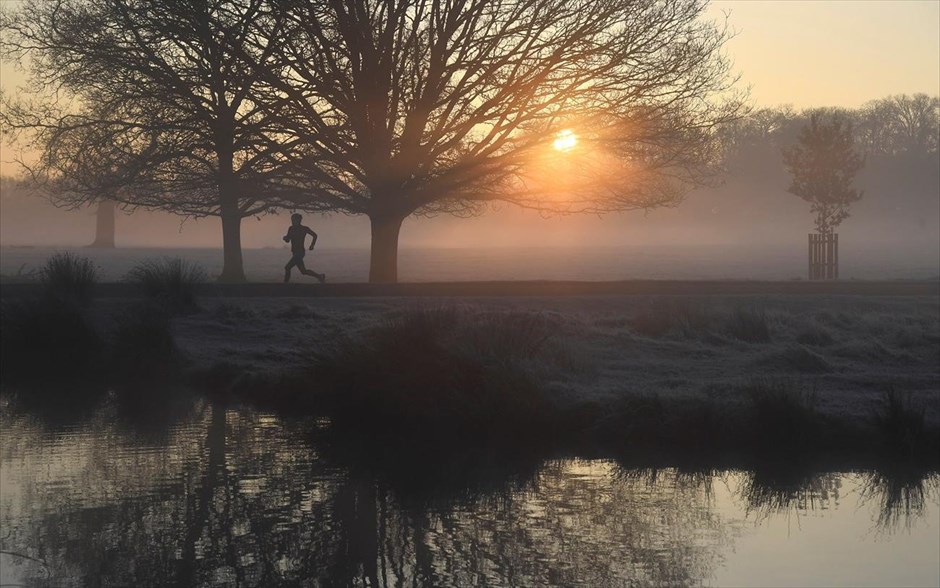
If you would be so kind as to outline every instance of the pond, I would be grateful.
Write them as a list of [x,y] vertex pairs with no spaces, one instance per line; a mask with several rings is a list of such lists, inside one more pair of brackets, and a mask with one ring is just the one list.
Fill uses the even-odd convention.
[[455,454],[429,446],[411,451],[334,439],[326,420],[285,418],[245,408],[224,408],[199,400],[176,416],[127,415],[110,402],[65,421],[16,410],[5,402],[0,413],[0,585],[63,586],[117,585],[268,586],[280,585],[441,586],[851,585],[939,585],[940,577],[940,510],[936,472],[907,478],[870,471],[735,470],[663,465],[637,468],[618,460],[535,456],[516,450]]

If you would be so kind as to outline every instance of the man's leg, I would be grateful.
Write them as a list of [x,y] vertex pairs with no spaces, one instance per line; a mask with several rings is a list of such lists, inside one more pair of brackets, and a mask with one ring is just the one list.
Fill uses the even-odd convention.
[[306,269],[305,265],[302,259],[301,259],[296,262],[296,264],[299,270],[302,274],[314,277],[322,283],[325,281],[325,274],[320,274],[312,270]]
[[292,257],[290,260],[285,266],[285,270],[284,283],[289,283],[291,274],[291,269],[297,264],[296,257]]

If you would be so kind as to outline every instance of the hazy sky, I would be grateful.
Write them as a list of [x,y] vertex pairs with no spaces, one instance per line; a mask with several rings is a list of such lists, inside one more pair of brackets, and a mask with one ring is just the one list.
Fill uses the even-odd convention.
[[[940,94],[940,0],[715,0],[708,10],[713,17],[720,18],[728,12],[730,25],[739,33],[726,47],[742,77],[742,83],[750,85],[754,104],[761,106],[791,104],[798,108],[812,106],[855,106],[890,94],[924,92],[933,95]],[[20,81],[8,65],[0,68],[0,85],[8,90]],[[0,172],[13,171],[11,166],[0,163]],[[10,159],[6,153],[0,160]]]
[[729,22],[738,34],[726,47],[745,83],[751,85],[753,101],[758,105],[792,104],[797,107],[820,106],[854,106],[890,94],[923,92],[933,95],[940,93],[940,0],[777,0],[715,0],[709,10],[716,17],[729,12]]

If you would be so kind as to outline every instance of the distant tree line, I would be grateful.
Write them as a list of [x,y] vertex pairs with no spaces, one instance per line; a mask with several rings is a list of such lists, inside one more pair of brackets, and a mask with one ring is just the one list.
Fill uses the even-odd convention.
[[798,111],[788,106],[754,109],[748,115],[724,124],[720,129],[724,166],[731,177],[752,183],[757,190],[762,186],[785,189],[809,202],[818,233],[829,233],[849,216],[849,207],[863,197],[880,201],[879,210],[899,210],[904,206],[912,206],[911,211],[935,211],[940,200],[940,151],[940,97],[916,94],[890,96],[869,102],[858,108],[811,108]]
[[757,108],[745,116],[722,125],[720,133],[727,165],[743,167],[749,161],[766,158],[779,160],[780,150],[796,143],[801,129],[809,124],[813,115],[827,119],[838,118],[851,126],[854,146],[866,159],[903,159],[936,162],[940,140],[940,97],[923,94],[897,95],[871,101],[857,109],[837,108],[811,108],[798,111],[788,106]]

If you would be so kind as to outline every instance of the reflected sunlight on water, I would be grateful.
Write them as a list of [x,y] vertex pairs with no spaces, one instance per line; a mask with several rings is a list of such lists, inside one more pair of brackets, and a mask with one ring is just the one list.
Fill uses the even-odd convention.
[[181,417],[140,434],[140,428],[107,404],[81,423],[55,426],[6,406],[2,408],[0,511],[2,582],[38,585],[276,585],[314,578],[313,584],[366,585],[587,585],[936,585],[940,579],[940,518],[936,475],[896,483],[865,472],[811,473],[794,477],[771,472],[630,469],[608,460],[548,459],[502,465],[491,455],[488,467],[467,467],[461,458],[411,463],[406,454],[394,463],[375,464],[324,441],[314,420],[287,420],[245,409],[226,411],[198,401]]

